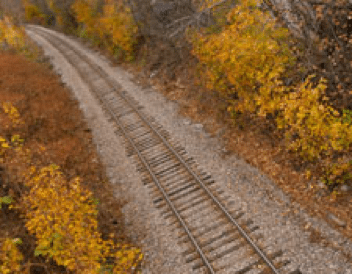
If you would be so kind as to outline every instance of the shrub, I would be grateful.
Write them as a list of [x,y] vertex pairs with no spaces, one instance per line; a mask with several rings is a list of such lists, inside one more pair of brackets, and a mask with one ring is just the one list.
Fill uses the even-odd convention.
[[136,38],[137,30],[137,26],[134,21],[129,8],[121,1],[105,0],[104,4],[103,4],[101,13],[97,12],[96,8],[97,4],[93,1],[81,0],[76,0],[72,7],[75,13],[77,21],[83,25],[80,31],[89,37],[94,41],[97,41],[99,45],[104,45],[112,54],[117,55],[129,61],[134,59],[134,48],[137,42]]
[[278,79],[285,70],[286,66],[292,64],[294,59],[284,41],[288,38],[288,30],[274,27],[275,21],[271,19],[269,14],[261,11],[256,5],[257,1],[253,0],[244,0],[229,12],[227,16],[228,25],[223,26],[221,33],[213,33],[209,35],[197,34],[190,38],[193,45],[193,52],[204,66],[203,78],[208,88],[220,90],[228,99],[234,96],[239,98],[238,100],[228,100],[233,104],[229,111],[256,112],[262,114],[273,111],[275,96],[275,92],[282,92],[281,83]]
[[4,19],[0,20],[0,43],[5,43],[19,51],[21,51],[25,49],[25,38],[24,29],[21,27],[16,26],[12,23],[12,19],[11,18],[6,16]]
[[[18,135],[14,135],[9,139],[0,136],[0,161],[8,171],[14,172],[17,181],[12,184],[20,184],[21,196],[16,199],[16,203],[10,207],[21,212],[25,218],[27,231],[36,237],[36,247],[34,255],[51,258],[57,263],[76,273],[100,273],[107,269],[112,273],[130,273],[142,258],[140,250],[127,244],[115,243],[112,239],[104,240],[98,229],[97,211],[97,202],[90,191],[81,186],[80,179],[66,180],[59,167],[53,164],[44,167],[34,166],[30,150],[24,149],[23,140]],[[0,269],[5,273],[11,273],[19,268],[19,263],[22,259],[21,255],[16,251],[14,244],[10,240],[6,240],[0,251]],[[14,131],[17,127],[23,123],[17,110],[11,103],[4,103],[2,108],[5,115],[1,115],[1,124],[5,126],[8,132]],[[0,198],[0,204],[13,202],[6,196]],[[109,264],[106,258],[110,259]]]
[[17,238],[15,239],[3,238],[5,239],[0,239],[0,273],[5,274],[24,273],[22,272],[23,268],[21,264],[21,263],[23,259],[23,256],[20,252],[17,247],[18,244],[21,244],[21,240]]
[[57,166],[53,165],[37,170],[33,167],[25,183],[30,189],[29,193],[24,198],[22,207],[27,208],[26,215],[27,220],[26,225],[28,231],[36,236],[37,240],[36,255],[48,256],[52,258],[60,265],[66,266],[70,270],[74,270],[86,273],[95,273],[100,269],[100,264],[109,252],[108,244],[103,241],[97,227],[97,210],[91,193],[81,187],[79,179],[77,178],[68,182],[63,177]]
[[286,138],[290,141],[288,147],[293,150],[300,151],[301,156],[310,161],[319,157],[332,155],[333,151],[341,151],[348,148],[352,141],[352,128],[349,123],[345,123],[346,115],[340,116],[340,113],[326,103],[328,98],[323,96],[326,86],[326,80],[321,80],[319,84],[313,89],[311,81],[312,75],[293,92],[287,95],[281,104],[281,115],[277,118],[278,128],[286,128]]
[[46,23],[46,19],[47,17],[36,5],[32,4],[28,1],[23,1],[23,3],[25,11],[25,17],[26,21],[30,22],[37,23],[44,25]]
[[28,39],[26,35],[23,27],[17,26],[13,23],[13,19],[11,17],[5,16],[4,19],[0,19],[0,48],[1,50],[1,45],[9,47],[17,52],[24,54],[27,58],[34,59],[38,56],[38,48]]

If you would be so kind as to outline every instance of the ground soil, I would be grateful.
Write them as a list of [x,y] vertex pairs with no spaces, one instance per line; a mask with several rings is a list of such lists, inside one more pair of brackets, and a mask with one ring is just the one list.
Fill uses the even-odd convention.
[[[128,242],[125,231],[121,210],[125,201],[116,200],[111,191],[111,187],[104,172],[104,168],[99,159],[95,146],[92,142],[92,135],[84,119],[77,103],[73,98],[70,91],[62,84],[59,77],[52,72],[49,63],[41,59],[42,64],[32,62],[23,57],[10,52],[0,52],[0,103],[11,102],[18,110],[25,123],[17,131],[25,141],[25,148],[29,148],[34,154],[34,159],[43,164],[49,164],[53,163],[60,166],[67,179],[78,176],[82,179],[83,186],[93,191],[94,197],[100,201],[98,218],[100,231],[104,238],[114,232],[116,241]],[[18,213],[5,207],[0,213],[0,237],[17,237],[22,239],[23,243],[20,248],[24,255],[24,262],[29,266],[31,274],[40,273],[68,273],[65,269],[57,266],[52,262],[45,262],[44,258],[32,256],[35,246],[35,238],[28,234],[24,226],[24,221]],[[0,185],[0,196],[8,195],[11,190],[10,174],[2,166]],[[45,155],[35,153],[40,145],[47,149]]]

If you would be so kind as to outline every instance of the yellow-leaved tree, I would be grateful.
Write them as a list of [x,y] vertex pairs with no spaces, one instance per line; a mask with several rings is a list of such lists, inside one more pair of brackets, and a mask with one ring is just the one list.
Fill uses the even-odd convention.
[[28,0],[24,0],[22,1],[25,12],[25,18],[27,22],[39,23],[40,24],[45,25],[47,16],[41,11],[39,7],[32,3]]
[[103,44],[110,52],[116,56],[121,57],[127,60],[134,60],[134,48],[137,42],[136,37],[138,28],[133,19],[130,9],[122,1],[110,0],[105,0],[102,8],[102,12],[100,13],[96,11],[97,4],[95,0],[76,0],[72,7],[76,16],[76,20],[83,25],[81,31],[84,35],[91,39],[97,44]]
[[231,100],[232,106],[230,110],[245,112],[257,112],[263,115],[272,111],[276,102],[276,97],[284,92],[282,84],[278,79],[285,70],[286,67],[294,62],[294,58],[285,42],[288,38],[288,32],[286,29],[275,27],[275,22],[268,13],[261,11],[257,6],[257,0],[244,0],[230,11],[227,16],[227,22],[220,33],[202,34],[193,34],[190,38],[194,46],[193,52],[198,58],[201,63],[205,64],[203,72],[206,87],[219,90],[229,98],[235,96],[239,98],[238,100]]
[[[131,10],[121,1],[117,2],[112,0],[106,0],[103,9],[103,14],[100,20],[102,28],[102,35],[107,34],[111,34],[112,44],[118,47],[118,49],[123,51],[125,55],[127,60],[132,60],[134,57],[134,47],[136,43],[137,26],[135,23],[131,14]],[[114,53],[114,47],[109,49]]]
[[11,47],[12,47],[19,51],[23,51],[26,50],[25,36],[24,29],[23,27],[17,26],[13,24],[13,20],[9,17],[6,16],[2,19],[0,19],[0,43],[5,43]]
[[278,106],[280,111],[276,119],[278,128],[285,130],[286,145],[289,150],[296,152],[305,160],[310,161],[320,160],[325,169],[324,180],[329,183],[342,183],[351,178],[352,162],[344,157],[338,157],[337,161],[333,161],[333,158],[349,149],[352,143],[352,133],[351,112],[345,110],[342,114],[328,104],[328,98],[324,95],[326,87],[326,80],[322,79],[314,88],[311,79],[315,75],[311,75],[291,92],[282,98]]
[[6,15],[3,19],[0,19],[0,50],[2,46],[4,46],[14,50],[19,53],[23,54],[28,58],[34,60],[38,57],[38,47],[26,36],[25,31],[23,26],[19,26],[14,24],[14,19]]
[[[22,241],[18,238],[13,239],[7,238],[0,238],[0,273],[5,274],[23,273],[23,268],[21,264],[22,260],[23,260],[23,256],[20,252],[17,247],[17,245],[22,243]],[[1,206],[0,209],[1,211]]]

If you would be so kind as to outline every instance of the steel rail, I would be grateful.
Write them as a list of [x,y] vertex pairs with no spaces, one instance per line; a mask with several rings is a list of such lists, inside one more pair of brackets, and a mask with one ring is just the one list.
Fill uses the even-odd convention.
[[[136,152],[139,158],[152,177],[158,188],[163,195],[169,206],[185,230],[188,236],[192,242],[200,256],[201,256],[202,260],[208,269],[211,274],[216,274],[212,266],[200,247],[197,241],[193,236],[191,232],[188,228],[182,217],[180,216],[169,197],[162,187],[159,180],[157,178],[142,154],[140,152],[131,138],[124,128],[124,126],[116,115],[101,97],[100,95],[96,93],[90,87],[90,90],[96,94],[102,104],[105,107],[123,132],[123,133],[130,143]],[[84,79],[83,75],[77,68],[76,70],[83,80]],[[74,67],[73,62],[68,59],[66,54],[66,60]],[[47,38],[46,40],[54,47],[55,47]]]
[[[158,136],[169,150],[173,152],[173,153],[177,158],[200,185],[203,189],[210,197],[213,201],[221,210],[231,223],[236,226],[240,233],[246,240],[255,251],[259,255],[275,274],[280,274],[280,273],[270,260],[264,253],[255,243],[251,238],[239,224],[230,214],[220,201],[212,194],[208,187],[204,185],[204,184],[197,174],[192,170],[179,154],[159,132],[155,128],[143,115],[130,101],[125,95],[117,90],[115,86],[115,81],[110,75],[103,71],[99,65],[95,64],[90,60],[88,56],[82,57],[89,60],[87,62],[93,67],[98,67],[97,71],[99,71],[100,75],[106,78],[110,81],[109,85],[114,88],[114,89],[128,104],[138,115],[142,119],[145,124],[153,130],[154,134]],[[75,49],[73,49],[74,52],[81,56],[83,55]],[[55,35],[58,40],[65,41],[56,35]],[[74,47],[70,45],[71,49]]]

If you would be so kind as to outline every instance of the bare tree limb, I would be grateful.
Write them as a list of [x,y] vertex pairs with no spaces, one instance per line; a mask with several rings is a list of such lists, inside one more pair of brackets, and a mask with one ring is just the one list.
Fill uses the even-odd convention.
[[[215,8],[229,1],[230,0],[222,0],[213,4],[207,8],[204,9],[199,12],[196,13],[191,16],[187,16],[179,19],[176,21],[180,22],[184,21],[188,19],[189,21],[177,29],[172,33],[169,36],[169,38],[173,38],[174,37],[178,34],[184,31],[187,27],[196,23],[199,27],[199,21],[201,21],[201,17],[205,15],[205,14],[209,16],[210,16],[211,11]],[[169,25],[174,25],[175,22]]]

